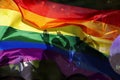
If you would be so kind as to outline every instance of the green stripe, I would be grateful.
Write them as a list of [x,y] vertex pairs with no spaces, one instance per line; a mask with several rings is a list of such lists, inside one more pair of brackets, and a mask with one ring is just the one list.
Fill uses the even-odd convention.
[[[1,26],[0,29],[1,31],[4,30],[7,32],[4,32],[4,36],[2,36],[1,40],[7,41],[7,40],[11,41],[9,40],[20,41],[28,42],[43,43],[52,44],[60,48],[67,49],[67,50],[70,49],[75,50],[79,50],[79,47],[77,46],[82,45],[83,45],[82,48],[84,45],[88,45],[86,44],[82,41],[79,39],[79,37],[70,36],[62,34],[54,35],[55,34],[50,34],[43,32],[44,33],[39,33],[26,31],[18,30],[11,27],[3,26]],[[0,32],[0,34],[3,34],[3,32]],[[44,34],[44,38],[43,36]]]
[[[80,40],[80,38],[75,36],[70,36],[62,34],[55,35],[53,34],[48,34],[47,32],[43,31],[43,33],[39,33],[26,31],[18,30],[11,27],[4,26],[0,26],[0,32],[1,30],[0,34],[3,34],[2,30],[4,30],[7,32],[4,32],[4,36],[2,36],[1,41],[19,41],[28,42],[39,43],[43,43],[56,46],[56,47],[69,51],[75,51],[80,53],[82,51],[86,51],[86,47],[88,46],[90,47],[89,45],[84,42],[85,41]],[[96,49],[91,48],[94,50]]]
[[[4,26],[0,26],[0,32],[1,30],[0,35],[2,34],[5,35],[1,37],[1,40],[18,40],[32,42],[43,42],[43,40],[41,36],[43,36],[44,32],[43,30],[43,33],[39,32],[41,33],[27,31],[23,31],[21,30],[15,29],[11,27]],[[75,43],[74,42],[75,37],[62,34],[62,36],[60,37],[65,38],[68,40],[72,41],[71,44]],[[60,36],[52,34],[49,34],[50,41],[51,40],[54,38],[59,38]],[[64,40],[60,38],[60,40],[64,43],[63,41]],[[3,34],[3,29],[5,31]],[[47,39],[47,35],[46,34],[46,39]],[[45,40],[47,41],[49,40]]]
[[[3,37],[2,35],[1,41],[4,40],[5,41],[9,41],[7,40],[11,41],[9,40],[19,41],[30,42],[41,43],[45,43],[49,44],[47,43],[54,44],[56,46],[61,47],[59,48],[64,48],[62,46],[63,45],[65,47],[64,49],[67,49],[71,47],[69,46],[74,46],[75,45],[77,41],[75,40],[78,39],[79,41],[79,38],[77,37],[70,36],[62,34],[60,35],[49,34],[45,34],[45,32],[41,33],[32,32],[19,30],[15,29],[11,27],[4,26],[0,26],[0,32],[1,30],[0,35],[3,34],[5,35]],[[3,30],[7,31],[3,33],[2,30]],[[44,37],[41,36],[45,35],[44,36]],[[61,44],[63,44],[61,45],[60,44],[61,41]]]
[[2,40],[2,38],[4,35],[7,29],[6,27],[1,27],[0,30],[0,40]]

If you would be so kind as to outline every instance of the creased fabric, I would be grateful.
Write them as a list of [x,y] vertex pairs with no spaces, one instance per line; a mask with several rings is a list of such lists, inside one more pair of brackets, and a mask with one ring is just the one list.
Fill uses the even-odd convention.
[[[81,6],[75,2],[82,3],[79,1],[74,2],[74,4],[70,3],[62,2],[57,2],[53,0],[0,0],[0,78],[1,80],[9,78],[10,76],[14,76],[11,78],[21,78],[21,80],[64,80],[62,74],[66,77],[73,75],[79,74],[84,75],[85,79],[92,80],[98,80],[96,79],[105,80],[120,80],[120,75],[113,68],[111,57],[118,52],[114,46],[114,42],[112,42],[116,39],[120,32],[120,10],[115,7],[110,9],[107,7],[111,7],[104,4],[103,9],[91,8],[94,6],[83,7],[88,5]],[[103,5],[101,2],[99,4]],[[50,77],[54,75],[55,77]],[[106,5],[106,9],[104,8]],[[120,44],[116,44],[115,46]]]

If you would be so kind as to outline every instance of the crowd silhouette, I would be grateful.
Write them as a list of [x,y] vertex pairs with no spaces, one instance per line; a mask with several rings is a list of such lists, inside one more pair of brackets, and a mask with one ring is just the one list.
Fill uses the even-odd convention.
[[[9,58],[6,56],[3,57],[3,60],[0,61],[1,66],[3,66],[4,67],[0,67],[0,80],[8,80],[8,78],[12,80],[95,80],[97,79],[93,77],[96,75],[100,75],[97,77],[98,79],[101,74],[103,78],[105,78],[105,80],[109,80],[109,79],[100,73],[100,74],[96,74],[100,72],[97,72],[97,73],[90,76],[86,76],[80,73],[75,74],[68,77],[65,76],[64,73],[61,72],[59,67],[54,60],[54,55],[55,53],[54,48],[61,48],[60,50],[64,49],[64,52],[63,50],[62,54],[58,52],[60,54],[64,56],[69,59],[69,61],[74,63],[75,65],[78,60],[79,62],[81,61],[77,58],[80,58],[81,54],[86,57],[86,60],[88,60],[90,64],[90,65],[94,66],[99,70],[102,72],[103,72],[109,76],[113,75],[119,77],[113,72],[112,68],[110,68],[108,61],[108,59],[102,54],[88,45],[89,44],[87,44],[83,42],[87,39],[84,39],[84,41],[80,40],[80,38],[78,37],[73,37],[74,44],[71,44],[70,40],[64,35],[59,31],[55,32],[58,34],[56,35],[50,35],[47,30],[44,30],[42,35],[41,33],[40,36],[44,42],[46,46],[46,48],[43,52],[43,59],[40,61],[36,61],[36,64],[38,64],[38,67],[34,66],[34,61],[30,61],[28,60],[27,62],[23,62],[23,60],[20,61],[20,63],[13,65],[15,66],[10,67],[10,65],[8,65],[9,61]],[[101,66],[98,66],[96,65],[95,60],[97,60],[97,63],[101,64]],[[90,55],[95,56],[94,58],[92,57],[90,57]],[[92,40],[91,46],[94,42]],[[111,73],[108,73],[107,71],[111,71]],[[106,66],[102,66],[104,64],[106,64]],[[106,71],[106,73],[104,70],[107,69]],[[27,66],[24,65],[27,64]],[[79,67],[81,66],[79,65],[78,65]],[[7,65],[9,66],[4,66]]]

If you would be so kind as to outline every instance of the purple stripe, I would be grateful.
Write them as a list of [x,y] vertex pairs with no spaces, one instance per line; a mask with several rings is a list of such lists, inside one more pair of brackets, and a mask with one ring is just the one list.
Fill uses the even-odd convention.
[[[1,67],[3,65],[10,64],[14,64],[18,63],[22,61],[31,61],[36,60],[49,59],[54,60],[58,65],[60,69],[64,74],[64,75],[68,76],[78,73],[80,73],[86,76],[87,76],[92,79],[95,80],[93,79],[98,79],[93,76],[93,78],[91,75],[96,75],[96,72],[93,72],[88,70],[82,69],[79,67],[79,68],[74,65],[76,64],[74,64],[71,62],[70,62],[64,57],[58,53],[54,51],[50,50],[46,50],[31,48],[27,49],[29,48],[23,48],[21,49],[13,49],[0,51],[0,63]],[[104,80],[112,80],[106,77],[107,79]],[[100,76],[103,77],[103,75]],[[89,77],[90,75],[91,77]]]
[[0,65],[11,64],[15,64],[22,61],[26,61],[31,60],[29,61],[34,60],[41,60],[43,56],[43,50],[39,49],[34,49],[36,48],[32,49],[34,48],[30,49],[32,48],[25,48],[21,49],[16,49],[4,50],[0,51]]
[[21,49],[16,49],[4,50],[0,51],[0,63],[1,67],[3,65],[10,64],[14,64],[18,63],[22,61],[26,61],[30,60],[28,61],[36,60],[47,59],[51,59],[55,61],[58,65],[63,73],[67,76],[69,76],[76,73],[81,73],[87,76],[94,74],[96,72],[92,72],[87,70],[81,69],[77,67],[71,62],[70,62],[65,58],[61,55],[56,52],[50,51],[52,50],[47,50],[43,51],[42,49],[37,49],[33,48],[29,49],[31,48],[27,49],[29,48],[23,48]]

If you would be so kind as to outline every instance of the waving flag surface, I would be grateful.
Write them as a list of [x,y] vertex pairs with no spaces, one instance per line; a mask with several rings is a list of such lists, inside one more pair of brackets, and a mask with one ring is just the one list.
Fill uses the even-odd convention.
[[[119,35],[120,31],[120,9],[94,9],[90,7],[85,7],[72,5],[66,4],[58,3],[53,0],[0,0],[0,78],[1,80],[10,76],[21,77],[21,80],[64,80],[60,74],[54,73],[45,66],[52,66],[46,62],[42,64],[42,60],[52,61],[56,64],[59,69],[58,72],[62,73],[66,77],[76,74],[80,74],[85,76],[86,80],[98,80],[96,79],[105,80],[120,80],[120,75],[114,71],[109,61],[110,53],[110,48],[115,38]],[[49,78],[43,77],[42,71],[51,72],[51,73],[46,76]],[[50,74],[55,75],[53,76],[59,75],[59,79],[55,78],[51,78],[50,79]],[[44,65],[45,71],[40,65]]]

